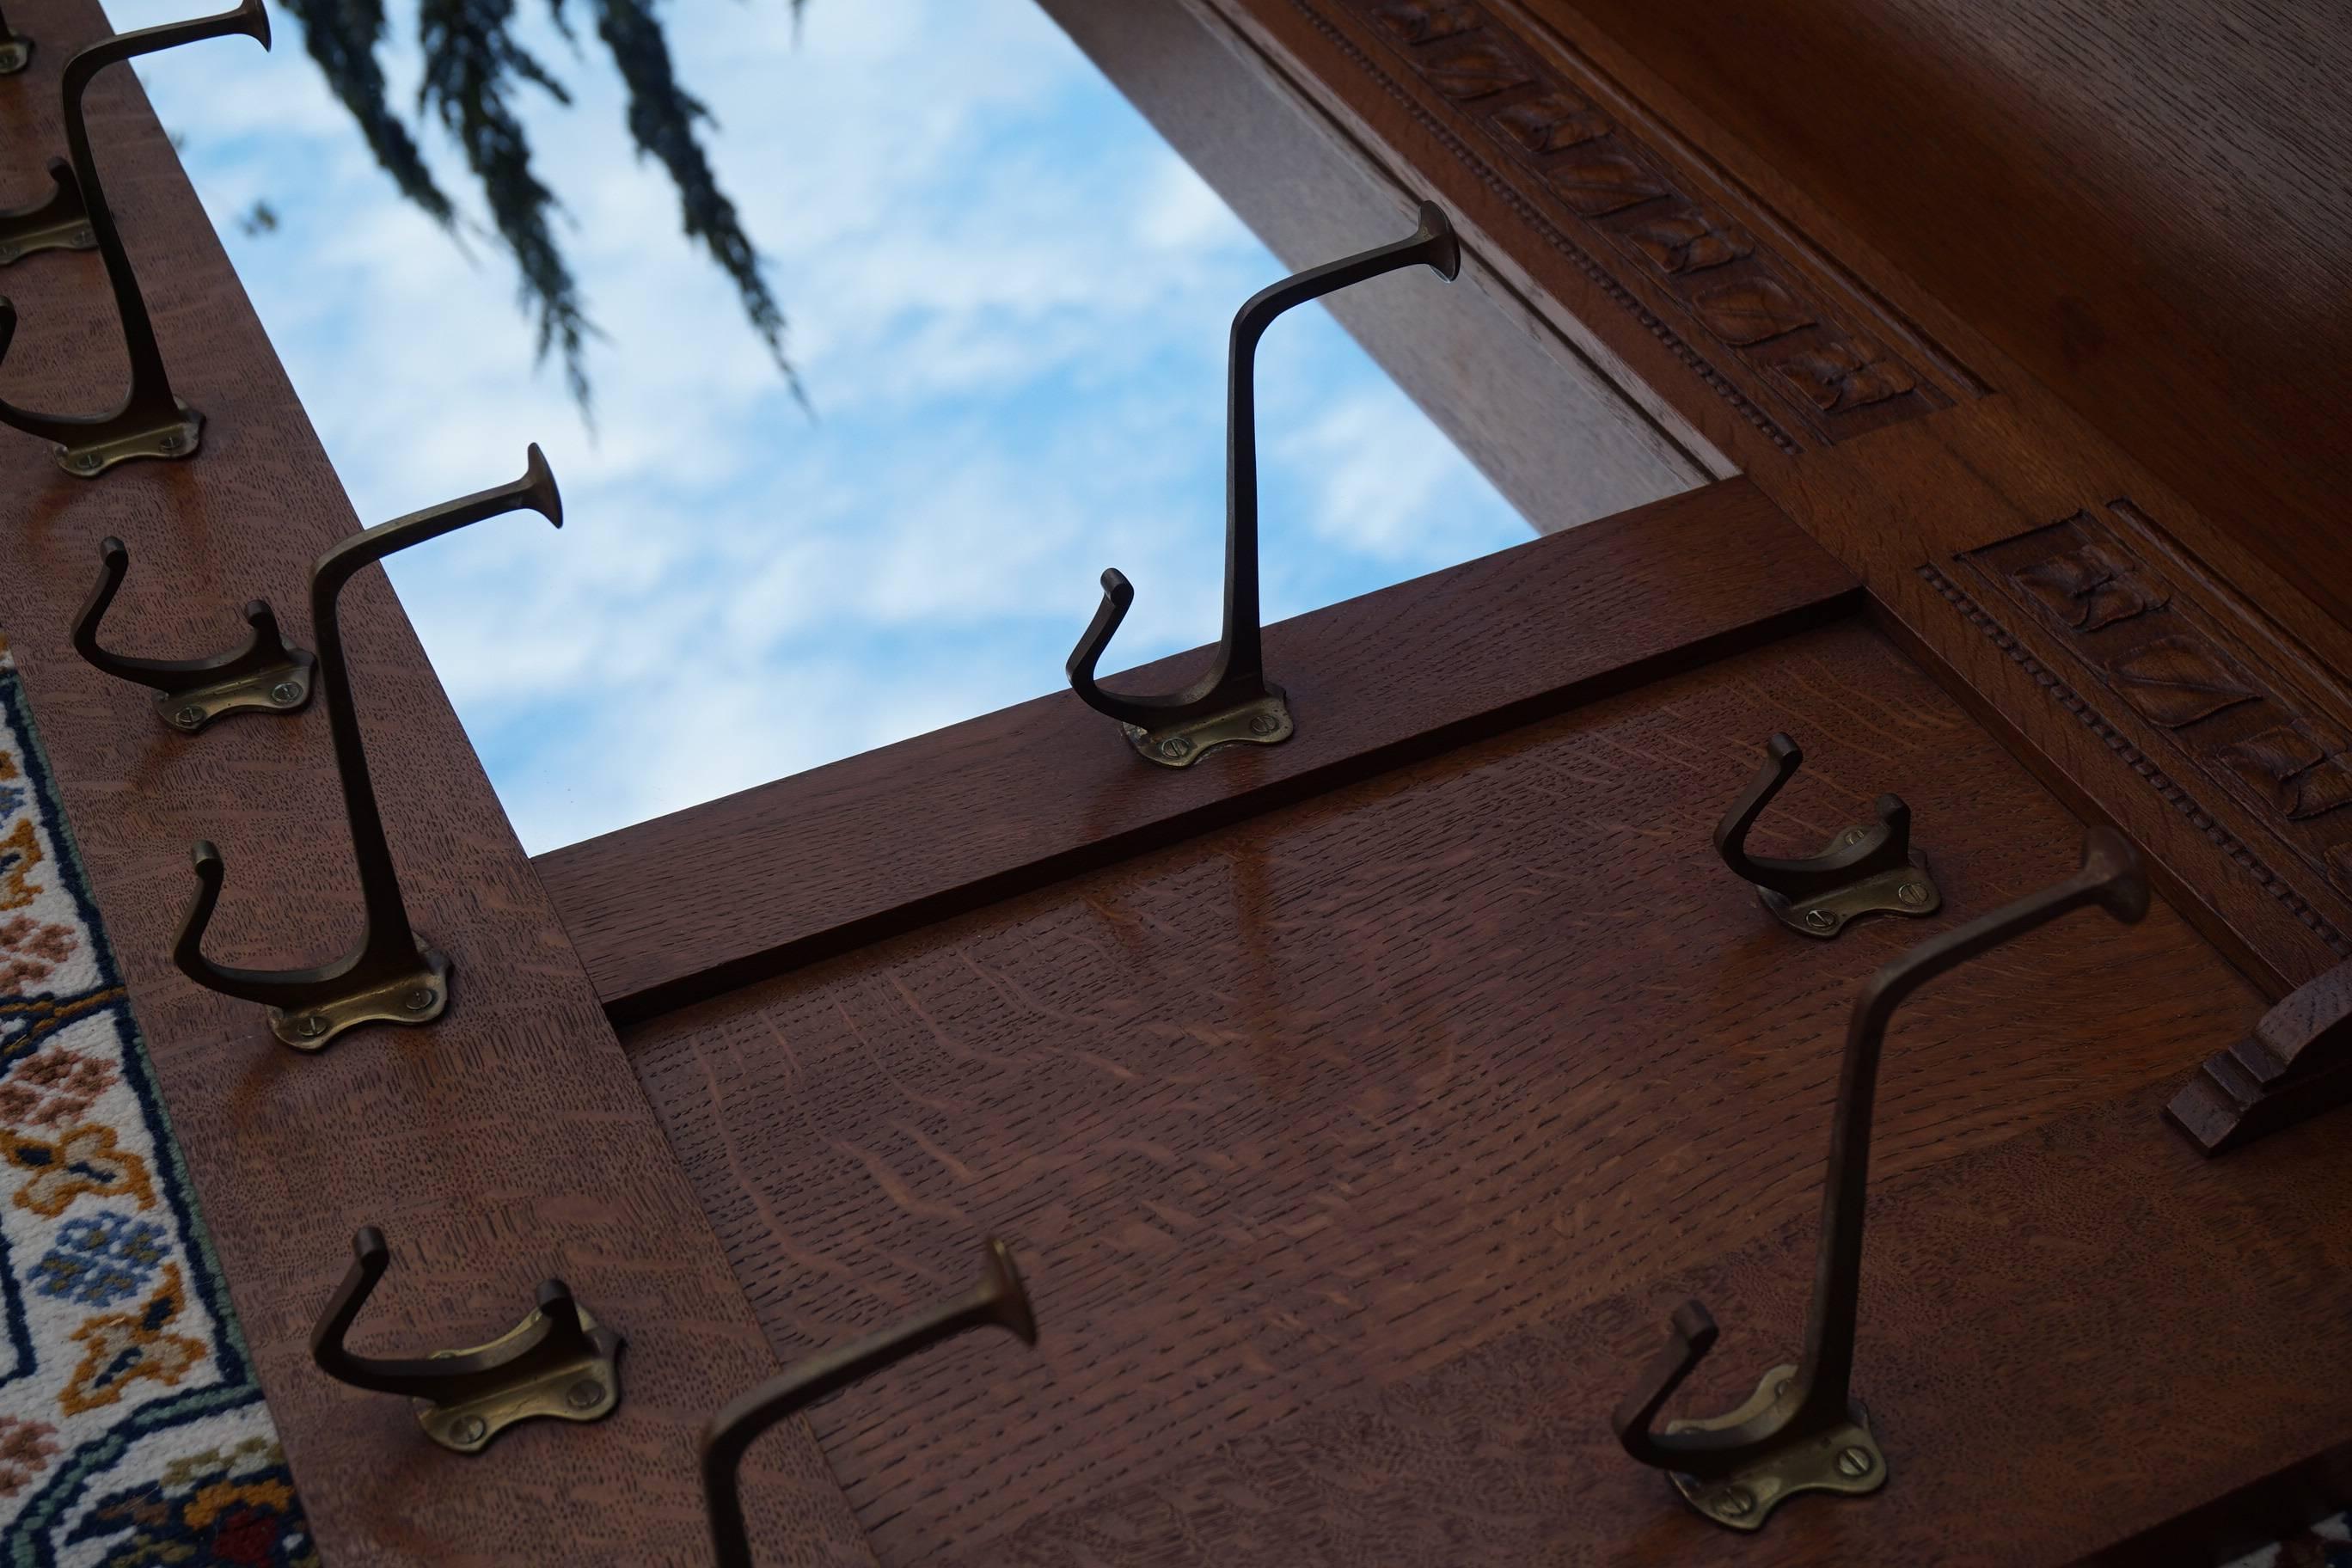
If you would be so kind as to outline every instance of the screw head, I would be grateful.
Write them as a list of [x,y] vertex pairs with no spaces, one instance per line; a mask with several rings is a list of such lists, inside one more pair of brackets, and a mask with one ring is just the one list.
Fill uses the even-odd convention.
[[1261,713],[1253,717],[1249,725],[1252,733],[1261,736],[1272,735],[1279,727],[1278,722],[1272,715]]
[[593,1408],[604,1398],[604,1385],[594,1378],[583,1378],[571,1385],[566,1394],[566,1402],[572,1409],[583,1411]]
[[432,1006],[436,998],[436,994],[431,988],[420,987],[409,993],[404,1000],[404,1008],[411,1012],[424,1012]]
[[73,232],[71,237],[72,244],[82,246],[94,245],[94,231],[89,226],[79,226]]
[[1734,1485],[1725,1489],[1715,1500],[1716,1510],[1725,1517],[1734,1519],[1742,1518],[1752,1512],[1756,1505],[1755,1495],[1745,1487]]
[[1827,931],[1834,929],[1837,923],[1837,917],[1826,910],[1813,909],[1806,911],[1803,918],[1806,927],[1818,931]]
[[172,716],[173,722],[184,728],[195,728],[203,722],[205,715],[202,706],[192,704],[178,709]]
[[158,445],[160,450],[169,452],[177,450],[182,443],[182,437],[176,434],[165,434],[159,438]]
[[1774,1398],[1785,1397],[1790,1390],[1791,1379],[1782,1378],[1776,1383],[1774,1389]]
[[1857,1479],[1868,1475],[1875,1466],[1873,1456],[1865,1449],[1858,1446],[1850,1446],[1842,1450],[1836,1458],[1836,1467],[1840,1474],[1849,1479]]
[[281,706],[293,704],[300,695],[300,688],[293,681],[281,681],[271,688],[269,695],[274,702]]
[[1843,836],[1842,844],[1847,847],[1861,844],[1868,836],[1868,830],[1862,827],[1854,827],[1850,829]]
[[318,1013],[303,1016],[296,1024],[296,1032],[306,1037],[315,1037],[325,1033],[329,1026],[326,1018]]
[[1906,905],[1918,906],[1923,905],[1927,901],[1928,890],[1922,882],[1906,882],[1897,889],[1898,899]]
[[1192,741],[1181,736],[1167,738],[1159,743],[1158,750],[1162,756],[1171,759],[1180,759],[1189,754],[1193,748]]
[[85,470],[94,469],[100,466],[100,458],[97,453],[86,452],[73,456],[72,464],[76,468]]
[[486,1420],[481,1415],[467,1416],[452,1429],[451,1435],[458,1443],[470,1446],[480,1441],[486,1436],[488,1428]]

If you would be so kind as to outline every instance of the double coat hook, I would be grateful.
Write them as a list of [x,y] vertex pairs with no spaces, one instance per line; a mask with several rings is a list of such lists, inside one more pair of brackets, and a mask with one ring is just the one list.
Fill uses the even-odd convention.
[[[132,458],[188,458],[199,446],[204,417],[173,395],[145,303],[100,184],[91,152],[82,100],[90,79],[108,65],[173,47],[232,34],[250,37],[268,47],[270,28],[259,0],[243,0],[233,12],[115,35],[84,48],[68,61],[62,73],[63,116],[71,169],[51,172],[59,187],[53,202],[65,200],[68,177],[76,183],[89,229],[103,262],[117,302],[131,372],[131,387],[122,404],[112,414],[90,416],[40,414],[0,401],[0,422],[54,442],[56,460],[69,473],[89,479]],[[14,305],[0,298],[0,360],[4,362],[17,323]]]
[[1777,732],[1767,741],[1767,759],[1751,783],[1720,820],[1713,836],[1717,854],[1733,871],[1755,886],[1761,902],[1784,925],[1811,937],[1833,938],[1855,917],[1878,911],[1925,917],[1941,909],[1940,893],[1928,873],[1927,857],[1910,846],[1911,809],[1896,795],[1881,795],[1874,805],[1877,825],[1851,826],[1840,832],[1820,856],[1801,860],[1749,856],[1744,846],[1754,822],[1803,763],[1803,752],[1788,734]]
[[226,875],[220,853],[210,841],[198,841],[192,851],[199,886],[181,924],[173,952],[176,964],[193,982],[222,994],[269,1005],[271,1030],[281,1042],[299,1049],[317,1050],[348,1028],[369,1022],[424,1024],[439,1016],[447,1004],[451,962],[413,933],[383,831],[350,683],[338,618],[339,594],[356,573],[390,554],[478,521],[520,509],[536,510],[561,528],[561,495],[536,444],[528,448],[526,473],[516,481],[370,528],[331,547],[313,565],[310,591],[319,685],[324,697],[367,921],[361,946],[347,957],[309,969],[263,972],[216,965],[201,950]]
[[307,702],[311,688],[313,655],[284,644],[274,614],[265,601],[250,601],[244,611],[249,630],[243,647],[208,658],[170,660],[133,658],[107,651],[99,641],[100,627],[127,574],[130,553],[121,540],[110,537],[101,542],[101,573],[72,633],[74,646],[87,662],[108,675],[152,689],[158,715],[173,730],[192,734],[226,713],[248,710],[283,713],[298,712]]
[[1751,1398],[1725,1417],[1670,1421],[1662,1434],[1652,1429],[1662,1408],[1710,1350],[1718,1335],[1714,1319],[1696,1299],[1684,1302],[1672,1315],[1669,1343],[1612,1418],[1618,1438],[1635,1461],[1669,1471],[1679,1492],[1704,1516],[1736,1529],[1757,1530],[1777,1504],[1803,1490],[1866,1493],[1885,1484],[1887,1464],[1862,1406],[1849,1398],[1859,1297],[1872,1119],[1885,1031],[1897,1005],[1929,980],[2077,908],[2096,903],[2127,924],[2144,916],[2149,899],[2137,852],[2111,829],[2094,828],[2085,836],[2081,868],[2074,876],[1927,942],[1882,969],[1866,984],[1851,1014],[1827,1167],[1815,1280],[1801,1362],[1767,1372]]
[[485,1345],[415,1359],[360,1356],[346,1348],[345,1337],[388,1268],[389,1250],[382,1232],[369,1226],[352,1237],[353,1263],[318,1320],[311,1339],[313,1361],[325,1373],[351,1386],[412,1398],[418,1422],[435,1443],[461,1454],[478,1453],[505,1427],[537,1415],[591,1422],[613,1412],[619,1399],[618,1358],[624,1342],[618,1332],[597,1324],[560,1279],[547,1279],[538,1288],[535,1308],[513,1329]]
[[1002,1327],[1034,1347],[1037,1337],[1034,1313],[1010,1249],[1001,1239],[986,1241],[982,1279],[963,1298],[934,1309],[896,1329],[883,1331],[806,1360],[730,1402],[715,1415],[701,1439],[701,1467],[711,1534],[719,1568],[752,1568],[752,1556],[740,1501],[739,1471],[743,1456],[761,1435],[803,1408],[877,1371],[963,1332],[988,1326]]
[[1233,323],[1229,349],[1228,514],[1222,637],[1209,670],[1192,684],[1171,695],[1131,696],[1104,690],[1096,683],[1096,667],[1133,603],[1134,588],[1116,567],[1102,573],[1102,605],[1066,665],[1071,687],[1087,705],[1121,722],[1129,742],[1145,759],[1172,767],[1188,766],[1212,748],[1230,742],[1277,743],[1293,734],[1294,723],[1284,691],[1265,679],[1261,642],[1258,507],[1253,363],[1258,342],[1276,319],[1297,305],[1383,274],[1423,264],[1449,281],[1458,275],[1461,250],[1444,211],[1425,201],[1419,208],[1419,229],[1412,237],[1297,274],[1257,293],[1240,309]]

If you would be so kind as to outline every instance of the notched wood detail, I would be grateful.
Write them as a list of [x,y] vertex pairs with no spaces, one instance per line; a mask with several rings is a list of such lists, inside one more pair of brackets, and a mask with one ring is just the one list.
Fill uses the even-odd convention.
[[2213,650],[2191,637],[2164,637],[2115,658],[2106,668],[2109,680],[2133,708],[2156,723],[2176,729],[2210,717],[2236,705],[2257,699],[2258,693],[2232,677]]
[[[2189,597],[2143,560],[2116,526],[2086,510],[2065,521],[1962,555],[1970,567],[2053,633],[2060,647],[2126,707],[2154,726],[2190,768],[2262,824],[2339,896],[2352,893],[2352,698],[2310,671],[2301,690],[2264,674],[2243,650],[2252,645],[2231,605]],[[2126,500],[2108,509],[2126,521],[2137,515]]]
[[1623,228],[1623,237],[1664,274],[1682,274],[1706,270],[1736,261],[1751,253],[1749,247],[1704,211],[1692,205],[1651,212],[1634,217]]
[[[1724,213],[1688,193],[1674,168],[1584,96],[1560,65],[1473,0],[1326,0],[1370,21],[1412,73],[1470,120],[1476,146],[1452,138],[1456,153],[1491,181],[1507,182],[1565,210],[1564,222],[1591,230],[1621,266],[1584,264],[1616,285],[1610,295],[1672,344],[1718,396],[1752,410],[1731,380],[1664,331],[1636,294],[1644,289],[1681,312],[1825,444],[1948,406],[1950,399],[1890,350],[1843,324],[1809,280]],[[1292,2],[1312,16],[1308,0]]]
[[[2202,833],[2224,856],[2253,878],[2262,890],[2291,913],[2338,958],[2352,958],[2352,941],[2245,842],[2219,821],[2127,735],[2119,731],[2016,637],[1933,563],[1918,566],[1916,574],[2103,743],[2172,809]],[[2352,845],[2346,845],[2337,886],[2352,888]]]
[[1558,93],[1547,93],[1535,98],[1522,100],[1499,110],[1494,117],[1494,122],[1516,137],[1528,152],[1536,153],[1558,153],[1608,134],[1612,129],[1610,121],[1589,103]]
[[2208,1059],[2167,1106],[2167,1117],[2209,1155],[2220,1153],[2352,1099],[2352,965],[2345,963],[2297,989],[2267,1013],[2250,1036]]

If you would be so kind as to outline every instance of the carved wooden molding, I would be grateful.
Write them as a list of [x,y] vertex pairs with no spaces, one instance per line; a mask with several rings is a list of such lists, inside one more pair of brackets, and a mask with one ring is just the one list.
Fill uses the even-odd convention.
[[2352,898],[2352,730],[2251,668],[2217,616],[2141,559],[2113,527],[2088,512],[1961,556],[1986,581],[2035,616],[2113,696],[2162,732],[2204,779],[2237,802],[2336,890]]
[[2352,1100],[2352,963],[2327,972],[2284,998],[2263,1017],[2247,1038],[2209,1058],[2167,1106],[2167,1117],[2209,1155],[2221,1152]]
[[[1675,169],[1580,91],[1562,68],[1484,7],[1465,0],[1333,0],[1385,40],[1408,70],[1476,128],[1477,147],[1454,135],[1421,106],[1423,96],[1401,86],[1306,0],[1290,0],[1295,8],[1383,86],[1549,241],[1696,371],[1717,395],[1734,403],[1786,453],[1800,447],[1647,306],[1628,281],[1650,297],[1664,296],[1725,354],[1747,365],[1816,438],[1825,445],[1948,406],[1950,399],[1888,348],[1843,323],[1802,275],[1724,210],[1688,193]],[[1541,208],[1519,193],[1540,192]],[[1570,231],[1600,242],[1589,249]]]
[[2255,880],[2265,894],[2277,901],[2339,958],[2352,958],[2352,942],[2236,835],[2219,822],[2168,773],[1990,615],[1973,598],[1932,563],[1917,567],[1917,574],[2104,743],[2172,808]]

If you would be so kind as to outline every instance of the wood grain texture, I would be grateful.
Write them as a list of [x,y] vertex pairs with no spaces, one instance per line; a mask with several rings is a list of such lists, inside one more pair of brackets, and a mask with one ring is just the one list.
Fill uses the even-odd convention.
[[[693,1445],[708,1414],[775,1365],[460,728],[380,573],[353,586],[341,614],[391,840],[415,923],[457,963],[454,1008],[427,1029],[365,1031],[307,1058],[276,1045],[257,1007],[194,989],[169,963],[169,939],[192,887],[190,841],[216,838],[230,868],[213,950],[226,962],[268,965],[318,962],[356,940],[360,908],[322,713],[227,721],[192,740],[163,731],[142,690],[106,679],[73,655],[68,632],[109,533],[130,542],[138,565],[115,611],[118,637],[135,652],[177,655],[217,646],[248,596],[268,597],[295,641],[310,642],[302,587],[310,559],[357,522],[131,72],[116,68],[91,89],[92,134],[178,390],[209,416],[201,454],[189,462],[133,464],[92,483],[62,474],[41,442],[0,430],[0,628],[9,638],[260,1378],[322,1552],[333,1563],[706,1561]],[[354,1333],[354,1349],[400,1354],[481,1342],[514,1323],[541,1277],[560,1273],[593,1313],[628,1336],[619,1413],[595,1426],[539,1422],[507,1434],[481,1458],[459,1458],[427,1443],[404,1401],[343,1388],[314,1371],[305,1342],[362,1222],[382,1226],[394,1246],[394,1268]],[[54,256],[7,270],[5,287],[24,319],[0,386],[23,404],[96,409],[120,392],[120,333],[95,257]],[[822,1458],[797,1426],[762,1450],[772,1561],[870,1562]],[[84,0],[33,0],[10,13],[41,45],[31,72],[0,90],[0,143],[20,173],[60,143],[56,71],[106,23]],[[150,69],[198,71],[230,39],[159,57]]]
[[[1276,748],[1234,747],[1178,773],[1137,759],[1114,725],[1066,691],[537,858],[535,863],[565,926],[615,1018],[637,1018],[1238,816],[1643,680],[1853,608],[1852,581],[1742,481],[1726,481],[1267,627],[1268,677],[1286,689],[1298,724],[1297,738]],[[1175,684],[1202,656],[1196,650],[1105,682],[1118,689],[1150,690]]]
[[[1762,1371],[1796,1354],[1816,1237],[1811,1219],[1589,1308],[1540,1320],[1440,1365],[1304,1410],[1291,1425],[1206,1445],[1159,1476],[943,1560],[1028,1568],[1113,1568],[1129,1563],[1453,1564],[1467,1561],[1663,1565],[1712,1561],[1790,1568],[1872,1563],[2204,1563],[2307,1522],[2295,1494],[2264,1493],[2259,1478],[2324,1451],[2339,1475],[2352,1440],[2336,1380],[2320,1372],[2352,1355],[2352,1231],[2314,1221],[2352,1202],[2352,1180],[2326,1128],[2303,1127],[2233,1163],[2208,1163],[2152,1129],[2159,1090],[2084,1110],[1990,1149],[1888,1181],[1871,1205],[1855,1384],[1888,1455],[1889,1484],[1869,1499],[1793,1500],[1755,1537],[1735,1537],[1691,1513],[1661,1476],[1625,1458],[1606,1415],[1662,1342],[1667,1311],[1686,1294],[1706,1300],[1725,1332],[1674,1411],[1713,1415],[1742,1400]],[[2143,1522],[2192,1508],[2192,1527],[2147,1535]]]
[[1718,125],[2212,516],[2231,519],[2276,568],[2304,580],[2340,619],[2352,620],[2352,552],[2338,521],[2352,473],[2340,413],[2351,402],[2352,187],[2341,174],[2352,153],[2352,40],[2335,8],[2253,0],[2178,0],[2124,6],[2083,0],[1779,0],[1737,8],[1661,6],[1636,0],[1523,0],[1528,9],[1580,38],[1600,34],[1673,85],[1681,100]]
[[[2273,840],[2263,816],[2217,788],[2181,803],[2142,763],[2168,744],[2156,724],[2120,703],[2094,727],[2053,697],[2051,668],[2063,662],[2063,633],[2036,622],[1985,625],[1983,606],[1942,593],[1960,554],[2092,510],[2210,605],[2224,605],[2266,657],[2330,671],[2352,668],[2352,623],[2330,613],[2309,574],[2283,570],[2264,542],[2279,514],[2262,490],[2200,491],[2200,507],[2151,468],[2158,456],[2097,407],[2072,407],[1986,331],[1864,237],[1765,143],[1727,132],[1680,89],[1672,57],[1656,63],[1565,0],[1192,0],[1216,7],[1344,136],[1447,205],[1470,247],[1559,331],[1667,404],[1865,584],[1889,626],[1972,701],[2061,797],[2120,826],[2185,893],[2182,911],[2276,996],[2341,961],[2305,910],[2336,931],[2352,930],[2352,902],[2332,878]],[[1787,272],[1790,296],[1891,347],[1953,400],[1947,405],[1825,447],[1795,439],[1778,410],[1790,384],[1715,347],[1683,290],[1672,243],[1654,254],[1594,239],[1593,229],[1671,211],[1664,195],[1588,217],[1546,179],[1543,160],[1568,154],[1601,124],[1631,133],[1665,186],[1708,219],[1707,233],[1683,223],[1675,232],[1710,256],[1756,238]],[[1484,40],[1506,68],[1439,80],[1417,58]],[[2168,335],[2148,332],[2118,348],[2158,387],[2181,375]],[[1869,61],[1841,45],[1820,49],[1823,83]],[[1706,12],[1645,15],[1650,31],[1706,27]],[[1524,119],[1543,132],[1532,161],[1499,133]],[[1560,108],[1561,84],[1594,112],[1584,120]],[[2352,707],[2332,699],[2321,710],[2333,722],[2352,722]]]
[[[2073,869],[2080,828],[1940,690],[1860,622],[1805,634],[642,1026],[627,1041],[651,1098],[781,1354],[837,1341],[954,1287],[982,1231],[1007,1235],[1022,1255],[1044,1331],[1038,1352],[980,1343],[890,1371],[814,1414],[829,1456],[886,1563],[1018,1548],[1019,1560],[1294,1563],[1297,1535],[1253,1535],[1245,1485],[1230,1517],[1190,1486],[1236,1452],[1265,1455],[1265,1485],[1334,1528],[1381,1486],[1410,1489],[1454,1557],[1351,1548],[1320,1561],[1511,1561],[1530,1501],[1579,1473],[1552,1446],[1565,1405],[1501,1437],[1453,1413],[1385,1450],[1414,1477],[1392,1478],[1325,1415],[1398,1397],[1517,1335],[1738,1247],[1814,1209],[1845,1010],[1860,978],[1917,939]],[[2180,1071],[2256,1016],[2258,996],[2162,905],[2137,929],[2081,918],[1940,981],[1898,1017],[1880,1107],[1879,1170],[1914,1172]],[[1874,921],[1819,945],[1782,931],[1714,857],[1707,835],[1774,727],[1794,731],[1812,759],[1758,831],[1762,848],[1812,848],[1893,789],[1907,799],[1947,902],[1931,921]],[[1672,1524],[1663,1481],[1646,1477],[1640,1502],[1593,1510],[1578,1529],[1615,1533]],[[1055,1515],[1131,1496],[1109,1523],[1059,1530]],[[1630,1360],[1583,1413],[1597,1432]],[[2141,1140],[2177,1142],[2148,1110]],[[1790,1340],[1794,1315],[1755,1315]]]

